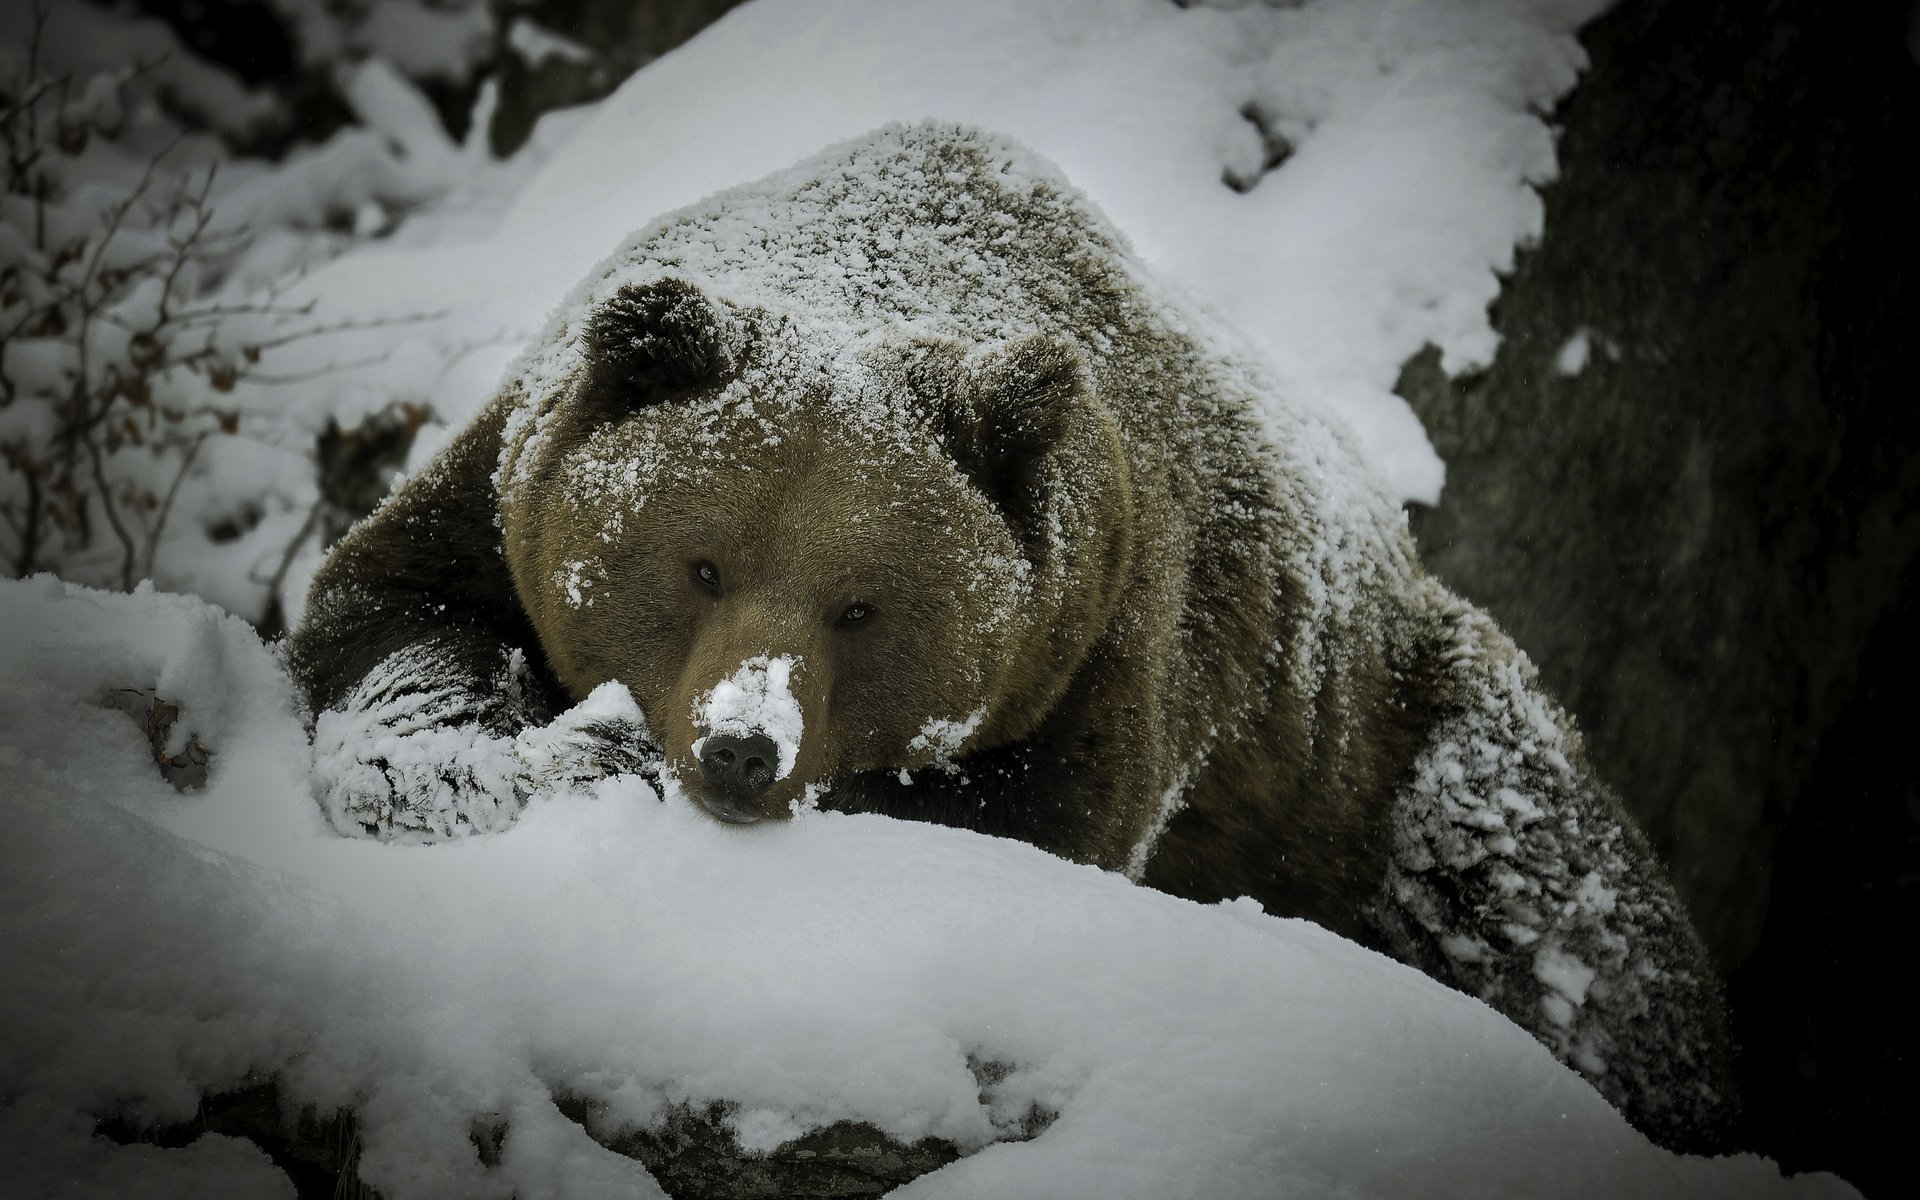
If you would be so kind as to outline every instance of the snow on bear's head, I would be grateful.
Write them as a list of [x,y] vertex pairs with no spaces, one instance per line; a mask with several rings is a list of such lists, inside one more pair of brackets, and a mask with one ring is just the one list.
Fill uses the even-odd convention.
[[[1041,335],[971,346],[893,325],[856,326],[726,301],[681,278],[622,285],[577,325],[577,366],[535,430],[508,445],[501,519],[517,587],[555,672],[576,698],[617,679],[635,695],[684,790],[716,817],[738,823],[779,816],[864,772],[896,773],[1025,736],[1041,723],[1106,620],[1127,555],[1127,473],[1115,425],[1092,392],[1080,352],[1064,338]],[[965,728],[965,739],[926,733]]]

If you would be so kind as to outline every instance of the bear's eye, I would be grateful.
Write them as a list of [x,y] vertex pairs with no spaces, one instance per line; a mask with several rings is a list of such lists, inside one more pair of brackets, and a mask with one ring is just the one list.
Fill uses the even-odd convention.
[[846,628],[866,621],[873,613],[872,607],[864,603],[854,603],[846,608],[835,621],[836,628]]
[[716,594],[720,591],[720,577],[717,567],[709,561],[697,560],[691,564],[692,574],[696,582],[708,590]]

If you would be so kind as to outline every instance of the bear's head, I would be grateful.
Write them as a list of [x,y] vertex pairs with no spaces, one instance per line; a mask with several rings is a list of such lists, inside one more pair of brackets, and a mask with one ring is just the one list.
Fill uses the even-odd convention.
[[570,332],[573,361],[542,416],[509,433],[502,471],[502,522],[517,588],[556,675],[577,699],[609,679],[625,684],[643,711],[681,787],[717,818],[738,823],[783,816],[857,772],[905,772],[1027,736],[1046,717],[1112,617],[1128,566],[1131,492],[1121,437],[1072,342],[1044,334],[971,346],[897,326],[853,332],[810,325],[805,316],[729,303],[679,278],[622,286]]

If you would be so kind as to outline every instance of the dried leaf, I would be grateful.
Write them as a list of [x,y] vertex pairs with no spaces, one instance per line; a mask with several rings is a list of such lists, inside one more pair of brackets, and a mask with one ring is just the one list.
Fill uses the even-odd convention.
[[23,331],[25,337],[58,337],[65,333],[68,326],[66,317],[58,306],[49,306],[33,319]]
[[164,352],[162,346],[152,332],[143,330],[135,333],[129,340],[127,353],[130,361],[137,367],[146,368],[159,360]]
[[103,698],[104,705],[126,713],[141,724],[161,775],[177,790],[187,790],[204,786],[207,781],[209,761],[214,752],[202,744],[196,734],[190,734],[184,748],[175,755],[167,750],[173,728],[182,713],[177,705],[146,689],[123,688],[108,692]]

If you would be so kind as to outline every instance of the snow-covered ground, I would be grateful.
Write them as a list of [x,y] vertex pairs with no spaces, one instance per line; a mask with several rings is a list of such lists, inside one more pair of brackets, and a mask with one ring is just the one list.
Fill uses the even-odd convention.
[[[509,832],[426,848],[343,839],[331,834],[304,788],[305,738],[287,681],[247,625],[188,598],[91,592],[45,578],[0,584],[0,769],[8,779],[0,854],[0,934],[10,981],[0,993],[0,1141],[11,1178],[47,1187],[76,1174],[99,1183],[66,1195],[119,1195],[129,1175],[163,1168],[240,1196],[272,1170],[262,1155],[226,1143],[168,1152],[91,1140],[88,1115],[120,1107],[155,1121],[189,1120],[203,1090],[274,1072],[288,1101],[359,1110],[363,1178],[389,1197],[658,1195],[641,1166],[603,1149],[554,1108],[561,1089],[607,1102],[611,1121],[643,1124],[674,1101],[734,1100],[742,1143],[767,1149],[817,1124],[862,1119],[900,1138],[943,1137],[975,1153],[901,1191],[923,1197],[1668,1196],[1846,1195],[1830,1178],[1783,1181],[1764,1159],[1688,1160],[1654,1148],[1531,1037],[1483,1005],[1304,922],[1272,919],[1248,901],[1203,908],[1010,842],[931,826],[814,812],[780,825],[726,828],[629,777],[536,801]],[[102,700],[125,687],[158,689],[216,756],[206,792],[181,795],[158,777],[142,729]],[[482,1169],[468,1131],[505,1120],[503,1165]],[[994,1145],[1035,1106],[1060,1115],[1036,1141]],[[968,1057],[1012,1067],[984,1095]]]
[[[1248,902],[1201,908],[1006,842],[933,827],[812,812],[783,825],[726,829],[629,777],[541,798],[506,832],[433,847],[338,839],[308,793],[306,738],[284,675],[248,626],[188,597],[89,593],[43,578],[0,586],[0,1174],[30,1195],[270,1195],[285,1183],[258,1150],[219,1138],[168,1151],[92,1139],[93,1113],[185,1120],[203,1093],[272,1072],[289,1102],[359,1112],[363,1178],[388,1197],[657,1195],[641,1166],[602,1149],[553,1106],[558,1090],[603,1100],[616,1120],[642,1124],[674,1102],[734,1101],[742,1142],[760,1148],[843,1117],[979,1151],[903,1189],[914,1196],[1847,1195],[1826,1177],[1786,1181],[1762,1159],[1684,1160],[1652,1147],[1539,1044],[1484,1006],[1308,925],[1266,917]],[[1431,340],[1456,368],[1492,353],[1486,307],[1517,244],[1538,233],[1554,144],[1539,113],[1574,83],[1582,58],[1571,33],[1600,0],[1349,0],[1184,10],[1162,0],[754,0],[587,111],[550,117],[529,158],[500,166],[440,139],[400,75],[369,66],[350,91],[359,112],[433,182],[389,237],[361,245],[295,286],[324,320],[429,313],[430,318],[306,340],[270,357],[279,386],[242,386],[239,403],[307,430],[402,399],[429,403],[449,427],[475,411],[554,302],[629,232],[662,213],[892,119],[957,118],[1008,132],[1060,164],[1161,269],[1254,336],[1297,392],[1341,413],[1399,495],[1433,498],[1443,470],[1391,384],[1404,358]],[[127,688],[158,690],[215,756],[205,792],[178,794],[158,777],[142,730],[107,700]],[[502,1165],[483,1169],[468,1137],[476,1121],[507,1125]],[[1293,152],[1266,176],[1248,103]],[[1037,1140],[995,1145],[1034,1105],[1060,1115]],[[1012,1068],[983,1093],[969,1057]],[[287,581],[293,614],[313,555]]]

